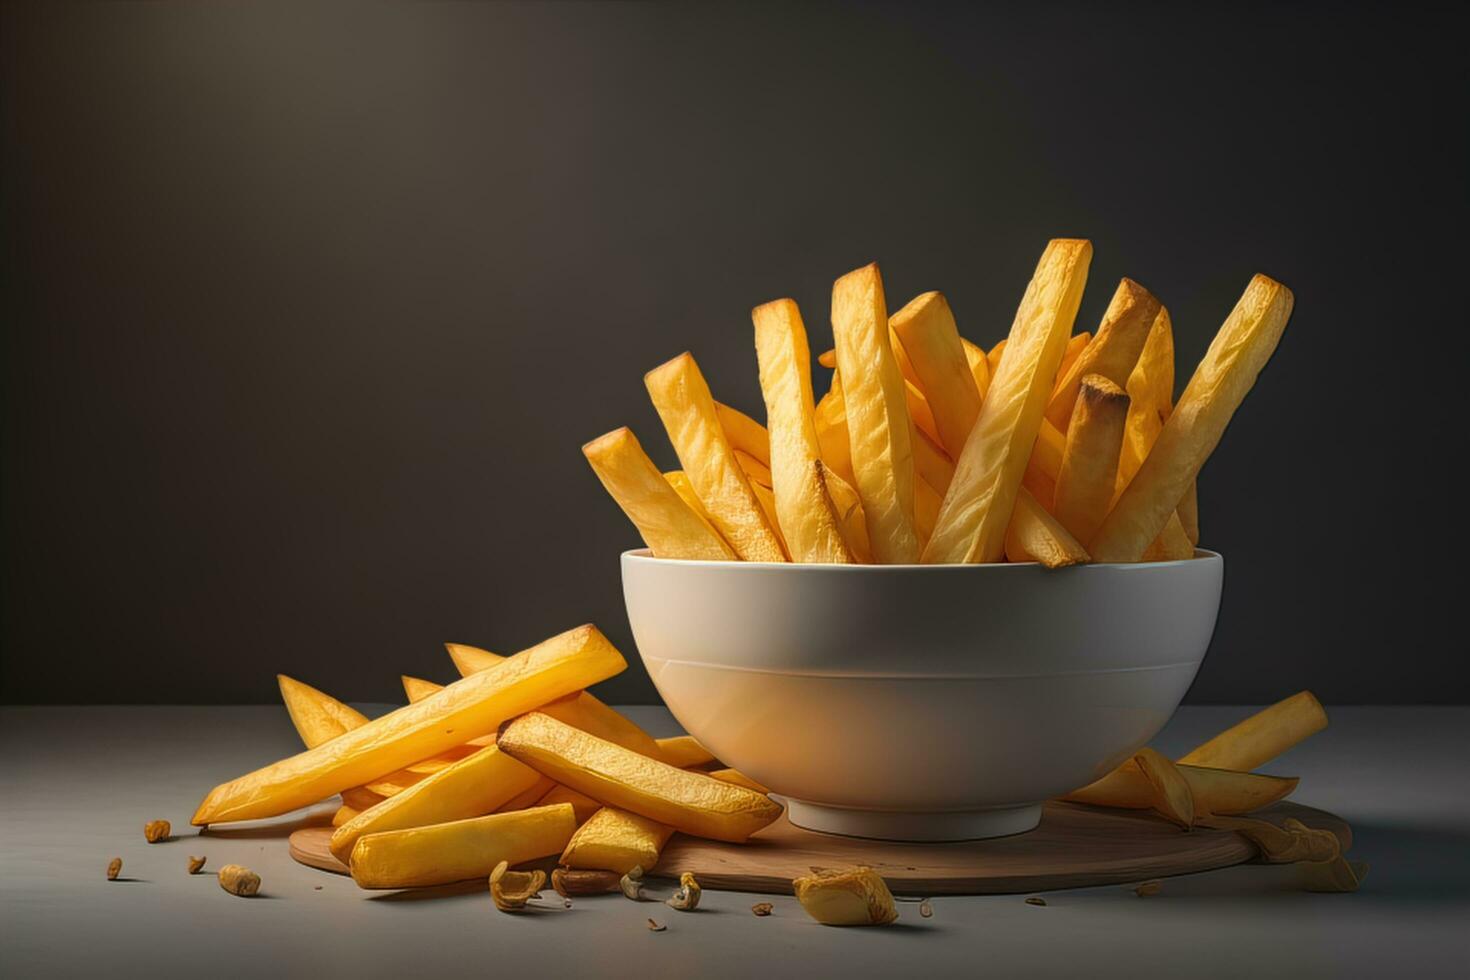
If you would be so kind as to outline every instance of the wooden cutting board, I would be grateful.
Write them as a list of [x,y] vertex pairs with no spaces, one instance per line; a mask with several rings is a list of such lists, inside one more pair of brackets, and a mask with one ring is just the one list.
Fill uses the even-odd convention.
[[[1047,803],[1038,829],[1009,837],[961,843],[895,843],[837,836],[802,830],[783,818],[739,846],[676,834],[666,846],[652,874],[670,877],[692,871],[705,888],[789,895],[792,880],[816,867],[872,866],[898,895],[940,895],[1014,893],[1121,883],[1217,869],[1254,860],[1257,848],[1237,833],[1199,828],[1186,832],[1147,812],[1104,809],[1063,803]],[[348,870],[329,852],[330,826],[299,829],[290,836],[290,855],[305,865],[345,874]],[[1330,813],[1291,803],[1280,803],[1251,815],[1278,823],[1291,816],[1314,828],[1330,829],[1348,850],[1352,832],[1345,822]]]

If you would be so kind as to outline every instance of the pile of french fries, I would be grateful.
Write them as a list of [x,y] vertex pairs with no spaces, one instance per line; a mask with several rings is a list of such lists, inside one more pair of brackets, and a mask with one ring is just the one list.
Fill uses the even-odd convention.
[[1262,275],[1253,277],[1175,405],[1172,324],[1164,305],[1136,281],[1122,279],[1095,333],[1072,334],[1093,249],[1086,240],[1052,240],[1044,251],[1007,336],[987,352],[959,335],[954,315],[941,292],[924,293],[890,316],[877,264],[855,270],[835,281],[830,310],[835,347],[817,360],[834,371],[829,392],[815,402],[807,333],[795,302],[782,298],[753,310],[755,346],[766,413],[765,426],[715,399],[691,353],[683,354],[647,373],[645,383],[682,468],[662,475],[629,429],[619,428],[583,446],[591,467],[657,558],[822,563],[1040,562],[1049,568],[1084,563],[1191,559],[1200,536],[1195,478],[1280,339],[1294,303],[1289,289]]

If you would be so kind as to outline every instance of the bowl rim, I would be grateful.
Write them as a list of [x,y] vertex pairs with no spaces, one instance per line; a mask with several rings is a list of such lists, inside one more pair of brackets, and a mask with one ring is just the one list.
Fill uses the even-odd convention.
[[[997,574],[1018,573],[1021,569],[1042,569],[1039,562],[954,563],[932,564],[861,564],[774,562],[660,558],[653,556],[649,547],[624,550],[620,555],[622,562],[634,562],[639,564],[778,571],[787,574],[799,574],[818,570],[835,574],[877,574],[903,572],[921,572],[934,574],[983,573]],[[1188,559],[1144,562],[1111,563],[1089,562],[1048,571],[1059,573],[1086,574],[1091,570],[1141,571],[1191,566],[1202,561],[1211,564],[1223,564],[1223,554],[1196,546],[1194,556]]]

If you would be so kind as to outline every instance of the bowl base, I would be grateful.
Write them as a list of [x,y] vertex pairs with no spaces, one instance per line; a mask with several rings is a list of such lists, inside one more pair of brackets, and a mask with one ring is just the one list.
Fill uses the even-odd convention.
[[934,842],[973,840],[1013,835],[1034,829],[1039,824],[1042,808],[1040,803],[1012,807],[965,811],[880,811],[835,807],[787,799],[787,815],[792,824],[808,830],[870,839],[909,842]]

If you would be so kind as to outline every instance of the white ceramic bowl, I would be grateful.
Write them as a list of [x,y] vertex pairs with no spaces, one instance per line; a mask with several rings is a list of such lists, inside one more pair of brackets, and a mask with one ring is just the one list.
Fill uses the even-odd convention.
[[639,549],[621,556],[625,602],[639,652],[657,689],[680,724],[724,761],[786,798],[792,822],[810,829],[892,840],[958,840],[1022,832],[1038,824],[1041,802],[1091,782],[1130,756],[1162,727],[1177,707],[1206,653],[1216,620],[1223,579],[1222,556],[1201,550],[1192,560],[1137,564],[1096,564],[1049,571],[1037,565],[840,566],[664,560]]

